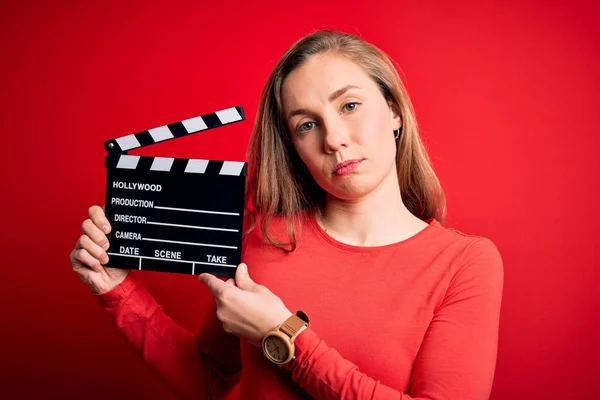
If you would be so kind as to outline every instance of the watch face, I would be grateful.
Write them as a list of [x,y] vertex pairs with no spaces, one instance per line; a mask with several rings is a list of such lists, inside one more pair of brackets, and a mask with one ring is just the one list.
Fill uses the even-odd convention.
[[276,362],[283,362],[288,359],[289,355],[289,349],[287,343],[283,341],[280,337],[273,335],[269,336],[265,339],[264,348],[265,352]]

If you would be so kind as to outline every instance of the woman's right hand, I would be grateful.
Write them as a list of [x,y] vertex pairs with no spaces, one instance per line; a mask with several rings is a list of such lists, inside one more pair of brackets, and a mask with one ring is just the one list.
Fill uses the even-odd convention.
[[106,251],[110,245],[106,236],[111,231],[111,226],[105,215],[103,208],[95,205],[89,208],[88,213],[89,218],[82,222],[82,234],[78,240],[75,247],[71,253],[70,257],[73,269],[84,283],[96,294],[102,294],[111,290],[120,284],[127,276],[129,271],[124,269],[112,268],[103,266],[108,262],[108,256]]

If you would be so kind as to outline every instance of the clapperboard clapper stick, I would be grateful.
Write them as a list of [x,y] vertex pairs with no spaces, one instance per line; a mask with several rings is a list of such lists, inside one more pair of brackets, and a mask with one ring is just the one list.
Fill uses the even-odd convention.
[[112,267],[198,275],[207,272],[223,277],[233,277],[237,266],[241,261],[241,250],[247,164],[243,162],[157,157],[128,155],[127,151],[206,130],[245,120],[245,115],[242,106],[227,109],[144,131],[105,142],[107,177],[105,212],[112,226],[112,230],[108,237],[110,243],[108,267]]

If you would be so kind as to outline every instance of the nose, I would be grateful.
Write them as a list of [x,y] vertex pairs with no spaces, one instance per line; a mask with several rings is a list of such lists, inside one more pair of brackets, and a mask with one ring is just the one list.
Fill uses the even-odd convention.
[[349,140],[349,136],[348,127],[341,121],[330,120],[323,123],[324,127],[324,133],[323,140],[324,150],[327,154],[331,154],[339,151],[347,147]]

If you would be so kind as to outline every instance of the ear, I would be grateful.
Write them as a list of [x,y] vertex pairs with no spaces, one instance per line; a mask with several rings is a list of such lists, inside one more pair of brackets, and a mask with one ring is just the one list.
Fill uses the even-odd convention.
[[398,104],[391,99],[390,98],[387,102],[390,109],[390,118],[393,131],[394,130],[400,129],[403,125],[402,116]]

